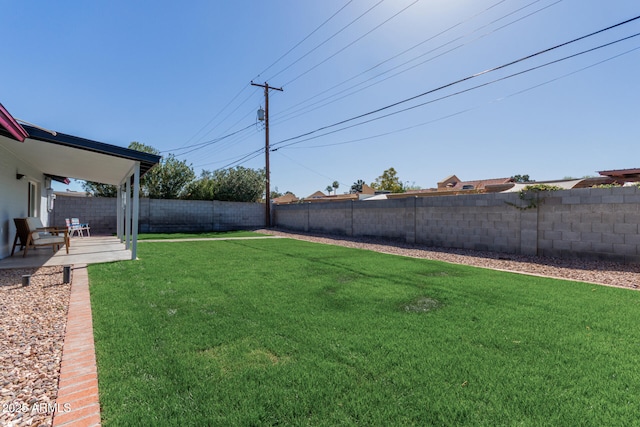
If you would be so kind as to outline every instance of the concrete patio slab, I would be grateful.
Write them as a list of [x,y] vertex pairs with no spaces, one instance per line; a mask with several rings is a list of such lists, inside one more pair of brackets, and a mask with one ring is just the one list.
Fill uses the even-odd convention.
[[69,249],[68,255],[63,247],[54,254],[50,248],[45,248],[31,249],[24,258],[23,251],[17,252],[12,256],[0,260],[0,269],[23,268],[36,268],[44,266],[51,266],[85,264],[102,263],[107,262],[131,260],[131,251],[126,249],[124,243],[121,243],[117,237],[113,236],[94,236],[90,237],[80,237],[72,238]]

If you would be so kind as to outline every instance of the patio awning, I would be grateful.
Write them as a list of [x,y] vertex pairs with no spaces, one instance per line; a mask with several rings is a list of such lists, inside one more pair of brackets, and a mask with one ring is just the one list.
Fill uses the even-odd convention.
[[[160,156],[103,143],[57,132],[55,135],[35,127],[24,125],[24,129],[29,134],[20,145],[12,139],[0,138],[0,146],[47,175],[62,178],[66,177],[114,185],[118,185],[129,175],[136,162],[140,163],[141,176],[159,162]],[[0,129],[0,135],[8,133]]]
[[[160,161],[160,156],[56,132],[52,132],[28,125],[14,127],[15,120],[3,107],[0,113],[2,120],[0,124],[0,152],[6,151],[24,163],[51,179],[64,181],[66,177],[119,186],[127,191],[117,191],[118,237],[125,241],[127,250],[131,247],[132,260],[136,258],[139,209],[139,199],[140,177]],[[132,194],[131,203],[126,202],[123,194]]]

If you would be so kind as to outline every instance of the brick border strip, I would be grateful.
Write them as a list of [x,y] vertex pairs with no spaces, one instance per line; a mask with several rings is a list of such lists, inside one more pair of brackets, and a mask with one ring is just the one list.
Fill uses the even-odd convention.
[[100,410],[98,388],[97,371],[93,333],[88,274],[85,265],[74,265],[69,305],[56,404],[56,409],[53,419],[53,427],[61,427],[100,426]]

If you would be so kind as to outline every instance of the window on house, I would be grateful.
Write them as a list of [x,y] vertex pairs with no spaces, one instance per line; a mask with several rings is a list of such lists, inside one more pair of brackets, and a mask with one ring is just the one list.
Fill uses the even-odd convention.
[[29,181],[28,186],[28,206],[27,213],[28,211],[28,216],[33,217],[38,217],[38,206],[37,183]]

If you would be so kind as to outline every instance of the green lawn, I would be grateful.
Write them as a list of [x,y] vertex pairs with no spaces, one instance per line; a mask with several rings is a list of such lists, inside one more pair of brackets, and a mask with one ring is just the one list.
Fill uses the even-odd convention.
[[263,237],[268,235],[264,234],[245,230],[241,230],[237,231],[210,232],[194,233],[143,233],[138,235],[138,240],[175,239],[209,238],[221,238],[244,237]]
[[361,425],[365,426],[432,425],[604,426],[626,425],[640,419],[639,385],[640,347],[640,293],[629,290],[520,275],[284,239],[157,243],[146,243],[138,248],[140,261],[93,265],[89,269],[103,426],[164,426]]

